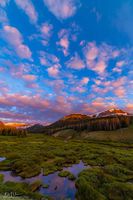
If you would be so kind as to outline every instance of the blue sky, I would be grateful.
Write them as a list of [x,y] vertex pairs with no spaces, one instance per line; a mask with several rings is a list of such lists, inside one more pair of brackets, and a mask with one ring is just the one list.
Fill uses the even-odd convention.
[[12,121],[49,123],[54,121],[65,115],[72,113],[76,113],[93,114],[112,107],[119,107],[133,113],[133,28],[132,24],[133,20],[133,2],[125,0],[92,0],[37,0],[0,0],[0,93],[0,118],[4,121]]

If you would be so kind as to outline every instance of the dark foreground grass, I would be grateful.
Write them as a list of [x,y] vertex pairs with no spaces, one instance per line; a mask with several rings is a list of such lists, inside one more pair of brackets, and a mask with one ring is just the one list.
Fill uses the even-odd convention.
[[[124,170],[122,166],[116,165],[107,167],[106,170],[103,168],[96,167],[92,169],[84,170],[84,171],[80,173],[78,180],[76,181],[76,185],[78,189],[76,196],[77,196],[77,199],[82,200],[94,200],[92,199],[102,200],[106,199],[113,200],[132,200],[133,198],[133,184],[132,184],[128,182],[128,178],[132,177],[133,179],[133,172],[129,170],[125,169]],[[115,171],[116,168],[116,173]]]
[[2,175],[0,175],[0,200],[2,200],[2,197],[5,200],[11,199],[18,200],[28,200],[29,198],[33,200],[33,199],[40,200],[50,200],[51,198],[44,195],[42,195],[36,191],[42,186],[42,184],[39,180],[34,182],[30,184],[26,183],[22,182],[24,183],[13,182],[9,181],[4,183],[4,176]]
[[[0,163],[0,170],[11,170],[15,171],[17,175],[25,178],[35,176],[39,174],[43,170],[44,175],[60,170],[67,166],[77,163],[81,160],[87,165],[91,165],[92,169],[88,169],[82,172],[76,182],[77,189],[77,199],[82,200],[82,199],[87,200],[102,200],[106,199],[113,200],[128,200],[133,199],[133,184],[131,183],[133,179],[133,144],[130,143],[130,140],[125,143],[118,142],[98,141],[91,141],[87,139],[72,139],[70,140],[54,138],[50,136],[46,136],[40,134],[36,135],[30,135],[25,138],[21,138],[8,136],[0,136],[0,156],[6,157],[8,159]],[[12,182],[4,183],[2,181],[3,177],[1,175],[0,178],[1,184],[0,189],[0,193],[7,191],[18,191],[18,193],[31,198],[33,194],[35,199],[41,199],[42,197],[35,190],[39,187],[41,183],[39,182],[34,183],[34,185],[27,185],[20,183],[10,183]]]

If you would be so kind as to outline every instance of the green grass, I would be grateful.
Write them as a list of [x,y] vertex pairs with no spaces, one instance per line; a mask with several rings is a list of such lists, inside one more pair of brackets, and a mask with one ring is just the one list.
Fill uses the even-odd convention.
[[6,195],[0,195],[0,200],[31,200],[31,199],[24,197],[26,198],[20,197],[14,197]]
[[68,129],[59,131],[54,134],[53,136],[56,137],[60,137],[60,138],[68,140],[69,139],[84,139],[104,141],[123,142],[128,142],[132,143],[133,141],[133,124],[128,127],[129,128],[124,128],[112,131],[92,131],[92,132],[84,130],[85,131],[76,131],[72,129]]
[[113,131],[99,131],[89,132],[85,131],[80,134],[80,138],[81,137],[93,140],[108,141],[126,142],[131,142],[132,144],[133,140],[133,125],[131,125],[127,128],[124,128]]
[[77,178],[70,172],[68,171],[61,171],[58,175],[58,176],[63,177],[68,177],[68,179],[73,181],[74,180]]
[[21,183],[13,182],[9,181],[4,183],[3,180],[4,180],[3,178],[5,177],[0,176],[1,177],[3,177],[0,180],[0,200],[3,198],[4,200],[9,199],[13,199],[17,200],[21,199],[19,200],[29,199],[29,198],[33,200],[37,199],[36,200],[48,199],[50,200],[50,198],[44,196],[37,192],[37,191],[42,185],[41,181],[38,180],[30,184],[26,183],[23,183],[19,182]]
[[[76,183],[77,189],[77,199],[92,200],[94,199],[101,200],[107,199],[112,200],[128,200],[132,199],[133,189],[133,184],[129,183],[133,178],[133,145],[130,141],[132,140],[125,140],[125,142],[98,140],[94,140],[78,138],[69,140],[47,136],[39,134],[35,135],[30,135],[25,138],[21,138],[8,136],[0,136],[0,155],[8,159],[0,163],[0,170],[15,170],[17,175],[24,177],[30,177],[35,176],[43,170],[44,175],[60,170],[60,172],[63,168],[79,162],[81,159],[85,164],[93,166],[93,168],[82,171]],[[34,183],[34,185],[27,185],[20,183],[2,183],[3,178],[4,177],[0,176],[0,194],[5,194],[2,192],[11,191],[16,191],[24,196],[28,196],[30,199],[34,194],[34,199],[39,199],[41,195],[34,191],[39,187],[41,183],[39,182]],[[68,176],[69,179],[74,179],[70,173]],[[111,134],[111,132],[107,132],[107,134]],[[129,132],[130,136],[133,132]]]
[[[111,165],[111,169],[113,169],[113,170],[109,171],[109,174],[103,167],[102,169],[97,167],[96,168],[84,170],[84,171],[80,173],[78,180],[76,181],[76,185],[78,189],[77,194],[76,193],[77,199],[83,200],[81,199],[88,200],[93,200],[95,196],[96,199],[122,200],[132,200],[133,198],[133,184],[126,182],[125,177],[123,178],[124,175],[127,175],[132,173],[127,170],[123,170],[122,168],[115,173],[112,172],[115,171],[115,167],[117,166],[114,166],[114,169]],[[118,165],[117,168],[118,170]]]

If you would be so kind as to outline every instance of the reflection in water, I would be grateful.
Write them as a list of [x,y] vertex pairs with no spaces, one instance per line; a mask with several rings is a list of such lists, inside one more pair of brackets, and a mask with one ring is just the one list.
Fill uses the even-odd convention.
[[4,157],[0,157],[0,162],[4,161],[5,160],[7,159]]
[[[42,194],[44,194],[54,198],[56,200],[61,200],[65,199],[74,200],[75,198],[75,196],[76,190],[74,181],[71,181],[64,177],[59,177],[58,174],[60,172],[56,172],[52,174],[45,176],[44,177],[42,172],[39,176],[38,176],[30,178],[24,179],[19,176],[14,176],[12,172],[8,171],[2,171],[0,174],[4,174],[4,181],[23,182],[31,183],[35,181],[36,180],[40,180],[44,183],[42,184],[48,184],[49,186],[50,187],[46,188],[41,187],[39,191]],[[63,169],[69,171],[77,177],[78,175],[81,171],[90,166],[85,166],[83,162],[81,160],[79,164],[75,164],[70,167],[66,168]]]

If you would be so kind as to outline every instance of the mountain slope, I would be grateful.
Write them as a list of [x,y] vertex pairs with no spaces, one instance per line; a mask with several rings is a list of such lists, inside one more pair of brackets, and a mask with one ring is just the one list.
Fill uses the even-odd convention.
[[43,125],[39,124],[36,124],[32,126],[25,129],[30,133],[43,133],[45,128]]
[[129,115],[123,111],[119,109],[113,109],[111,110],[110,110],[99,113],[99,116],[90,117],[90,116],[79,114],[74,114],[68,115],[55,122],[50,125],[43,127],[45,126],[39,125],[35,125],[26,129],[30,132],[35,133],[43,133],[51,135],[55,134],[58,135],[58,132],[63,133],[62,131],[70,129],[72,133],[73,132],[72,130],[79,132],[81,132],[85,130],[89,132],[94,131],[110,131],[118,129],[127,127],[131,124],[132,118],[133,117]]

